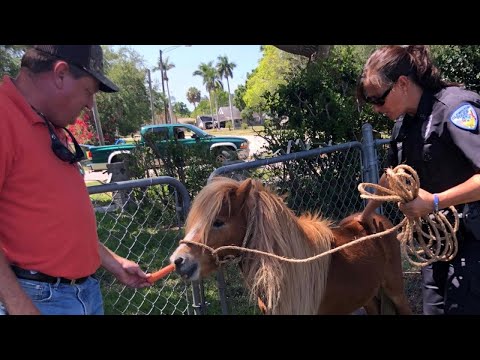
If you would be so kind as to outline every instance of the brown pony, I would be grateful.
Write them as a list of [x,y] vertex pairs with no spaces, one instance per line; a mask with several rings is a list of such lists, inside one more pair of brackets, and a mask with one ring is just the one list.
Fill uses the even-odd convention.
[[[288,258],[304,259],[329,250],[368,234],[363,225],[350,216],[340,222],[338,226],[332,226],[332,222],[317,215],[308,214],[297,217],[286,205],[281,197],[268,190],[257,180],[250,179],[240,182],[227,178],[217,177],[200,192],[194,200],[186,222],[186,235],[182,244],[175,250],[170,259],[176,266],[176,271],[187,280],[199,280],[217,269],[222,260],[233,257],[240,257],[240,268],[253,299],[258,299],[260,307],[266,314],[349,314],[363,306],[368,314],[378,314],[379,310],[376,295],[381,287],[392,301],[399,315],[411,313],[403,288],[403,281],[399,243],[394,234],[364,241],[315,260],[303,263],[292,263],[268,256],[231,249],[222,250],[212,256],[212,250],[222,246],[233,245],[262,251]],[[391,221],[380,215],[375,215],[377,231],[392,228]]]

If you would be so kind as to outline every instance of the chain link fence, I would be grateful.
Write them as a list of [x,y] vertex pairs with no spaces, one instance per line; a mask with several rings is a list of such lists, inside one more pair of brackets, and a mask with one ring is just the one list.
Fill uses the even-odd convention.
[[[99,239],[106,246],[119,255],[138,263],[144,271],[153,272],[169,264],[169,257],[183,235],[183,226],[190,203],[188,192],[178,180],[168,177],[159,177],[150,179],[126,181],[88,188],[97,219]],[[97,274],[101,282],[106,314],[190,314],[199,312],[201,306],[199,284],[190,284],[171,274],[147,289],[131,289],[119,283],[110,273],[100,268]]]

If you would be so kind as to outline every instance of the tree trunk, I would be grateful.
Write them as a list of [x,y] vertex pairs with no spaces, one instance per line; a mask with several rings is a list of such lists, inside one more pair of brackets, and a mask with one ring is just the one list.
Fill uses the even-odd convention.
[[213,124],[214,117],[213,114],[213,110],[212,101],[211,96],[212,98],[212,93],[213,92],[209,91],[209,96],[210,94],[209,100],[211,113],[212,123]]
[[214,100],[216,113],[217,123],[218,130],[220,130],[220,123],[219,119],[218,110],[217,99],[215,91],[214,94]]
[[232,126],[235,131],[236,127],[235,122],[233,116],[233,110],[232,106],[231,95],[230,90],[228,77],[226,77],[227,83],[228,92],[229,98],[229,104],[231,117],[232,125]]

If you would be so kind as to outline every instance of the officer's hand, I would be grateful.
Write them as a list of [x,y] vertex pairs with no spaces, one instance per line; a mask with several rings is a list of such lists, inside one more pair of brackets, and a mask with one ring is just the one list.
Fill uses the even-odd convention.
[[428,215],[434,211],[433,204],[433,194],[430,193],[422,189],[419,189],[419,193],[417,197],[413,200],[407,203],[399,203],[400,210],[404,213],[406,217],[411,219]]

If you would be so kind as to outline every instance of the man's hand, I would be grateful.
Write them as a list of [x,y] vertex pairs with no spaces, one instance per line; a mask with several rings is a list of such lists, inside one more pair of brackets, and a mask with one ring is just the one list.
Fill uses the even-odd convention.
[[38,309],[30,300],[31,299],[26,299],[26,301],[20,302],[22,301],[18,301],[17,303],[10,305],[12,306],[7,307],[7,313],[10,315],[41,315],[40,311]]
[[127,259],[119,257],[118,260],[121,266],[113,272],[112,272],[117,279],[117,280],[126,285],[133,288],[142,288],[146,287],[151,286],[151,283],[147,282],[148,275],[140,269],[139,265],[136,263]]

